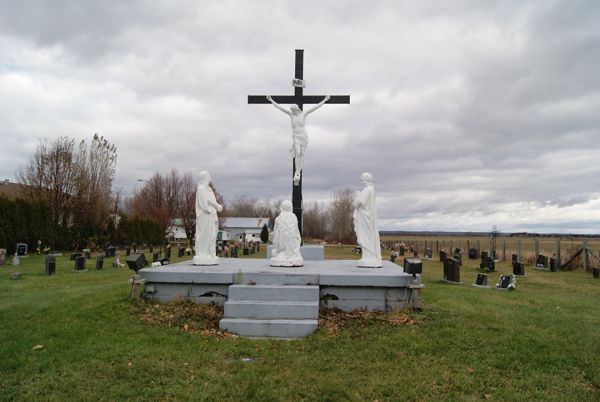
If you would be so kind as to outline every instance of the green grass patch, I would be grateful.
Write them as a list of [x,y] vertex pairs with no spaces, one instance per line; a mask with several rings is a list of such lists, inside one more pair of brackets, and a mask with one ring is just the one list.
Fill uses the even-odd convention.
[[[441,283],[442,267],[438,261],[424,262],[424,311],[419,313],[346,317],[342,315],[323,318],[317,333],[298,342],[213,336],[207,332],[219,318],[219,310],[180,302],[156,307],[153,303],[130,304],[129,298],[131,270],[111,267],[112,259],[106,259],[103,271],[94,270],[93,260],[87,262],[88,273],[75,273],[67,256],[57,258],[57,275],[45,276],[42,255],[23,258],[20,267],[0,266],[0,400],[346,400],[600,400],[600,281],[583,272],[540,272],[526,266],[526,278],[518,279],[514,293],[470,288],[478,272],[478,261],[466,260],[461,272],[462,286]],[[340,248],[326,247],[327,258],[355,258],[349,246]],[[490,285],[495,283],[501,273],[510,273],[510,263],[498,263],[497,272],[490,274]],[[9,273],[18,270],[24,274],[21,280],[9,280]],[[262,252],[248,257],[264,258],[264,246]],[[42,350],[31,350],[37,344],[44,345]]]

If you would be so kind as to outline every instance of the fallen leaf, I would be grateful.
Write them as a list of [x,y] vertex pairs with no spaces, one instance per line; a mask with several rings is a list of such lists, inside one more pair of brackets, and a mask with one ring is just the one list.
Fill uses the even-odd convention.
[[38,345],[33,346],[32,350],[36,351],[39,350],[43,350],[44,348],[44,346],[40,344],[36,344]]

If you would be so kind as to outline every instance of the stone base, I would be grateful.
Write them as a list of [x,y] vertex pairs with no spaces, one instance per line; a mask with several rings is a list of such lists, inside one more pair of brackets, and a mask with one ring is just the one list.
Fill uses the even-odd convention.
[[204,257],[204,258],[196,256],[193,259],[193,265],[200,266],[205,266],[218,265],[219,263],[219,258],[217,257],[208,258]]
[[[305,260],[317,261],[324,260],[324,246],[318,245],[305,245],[300,247],[300,251],[302,258]],[[267,249],[267,259],[271,259],[272,255],[273,246],[268,244]]]
[[301,258],[289,259],[275,258],[271,258],[269,261],[269,265],[273,267],[290,267],[290,268],[303,266],[304,262],[302,258],[300,257]]
[[[329,260],[317,261],[305,260],[303,266],[292,269],[284,267],[269,267],[267,259],[236,259],[222,258],[219,266],[194,266],[190,261],[153,268],[146,268],[139,271],[140,277],[146,280],[145,296],[152,299],[167,301],[182,297],[201,303],[211,303],[223,304],[229,299],[230,285],[310,285],[319,286],[320,307],[337,308],[347,311],[362,309],[370,311],[392,311],[406,307],[408,300],[406,290],[413,281],[413,275],[404,273],[403,268],[388,261],[383,261],[380,269],[368,269],[356,267],[358,260]],[[419,274],[416,281],[420,282]]]
[[358,266],[364,268],[381,268],[382,266],[382,260],[366,260],[360,259],[358,262]]

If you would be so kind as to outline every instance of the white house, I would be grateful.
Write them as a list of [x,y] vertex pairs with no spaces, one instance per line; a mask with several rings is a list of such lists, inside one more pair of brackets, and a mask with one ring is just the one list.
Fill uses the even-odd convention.
[[234,217],[227,217],[224,223],[225,229],[229,234],[230,240],[251,242],[249,241],[260,241],[260,234],[265,223],[270,233],[271,230],[269,218],[256,218]]
[[166,238],[170,241],[182,241],[187,239],[187,235],[185,230],[183,226],[183,220],[180,218],[176,218],[172,220],[171,225],[167,230]]

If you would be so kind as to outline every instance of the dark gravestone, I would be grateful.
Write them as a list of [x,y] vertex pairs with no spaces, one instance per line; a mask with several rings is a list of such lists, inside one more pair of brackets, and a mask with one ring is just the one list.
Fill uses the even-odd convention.
[[489,272],[491,272],[495,271],[495,262],[493,258],[492,257],[488,257],[487,260],[487,268]]
[[20,257],[25,256],[27,255],[28,249],[28,245],[25,243],[18,243],[16,246],[16,255]]
[[97,256],[96,259],[96,270],[100,270],[103,269],[104,257],[102,256]]
[[551,272],[557,272],[557,263],[556,258],[552,257],[551,259],[550,257],[550,262],[549,267]]
[[470,248],[468,251],[468,258],[471,259],[477,259],[477,254],[478,256],[477,249],[473,248]]
[[126,248],[125,246],[125,255],[128,256],[131,254],[131,247],[127,246]]
[[155,262],[159,261],[159,253],[153,253],[153,262]]
[[167,246],[165,249],[165,257],[166,259],[170,259],[171,257],[171,246]]
[[462,264],[462,254],[460,250],[461,249],[456,248],[454,254],[453,258],[457,261],[458,265],[461,266]]
[[447,256],[447,252],[445,251],[439,251],[439,256],[440,262],[444,262],[446,260]]
[[394,263],[396,258],[398,257],[396,255],[393,251],[390,255],[390,261]]
[[405,258],[403,268],[404,268],[404,272],[410,274],[414,275],[423,273],[422,272],[422,262],[420,259],[416,258]]
[[495,260],[496,258],[496,250],[494,249],[495,250],[491,250],[491,258]]
[[116,248],[115,246],[111,246],[110,248],[109,246],[109,251],[110,257],[115,257],[116,253]]
[[544,255],[537,255],[536,260],[536,268],[538,268],[545,269],[547,266],[547,257]]
[[70,260],[74,262],[77,257],[81,257],[83,255],[80,253],[72,253],[70,256]]
[[109,258],[111,257],[110,252],[110,251],[107,247],[105,250],[105,258]]
[[178,249],[178,256],[179,258],[184,257],[185,252],[185,248],[181,247],[179,248]]
[[480,269],[487,269],[488,267],[488,252],[482,251],[481,254]]
[[48,275],[52,275],[56,273],[56,257],[52,256],[47,256],[45,259],[45,273]]
[[248,247],[244,247],[243,250],[243,255],[249,255],[249,249]]
[[517,261],[513,261],[512,264],[513,271],[513,275],[520,276],[524,276],[525,274],[525,270],[524,263]]
[[497,288],[504,289],[508,289],[509,286],[511,282],[511,277],[508,275],[501,275],[498,283]]
[[136,272],[145,267],[148,265],[147,261],[144,254],[142,253],[132,253],[131,255],[126,258],[126,262],[129,268],[135,271]]
[[444,271],[444,281],[459,283],[460,281],[460,267],[458,263],[455,259],[447,257],[444,263],[443,267]]
[[518,255],[513,253],[511,256],[511,261],[513,262],[518,261]]
[[600,278],[600,269],[598,268],[592,268],[592,270],[593,278],[597,278],[596,279]]
[[405,254],[405,247],[401,246],[399,250],[399,254],[400,256],[404,256]]
[[432,259],[432,248],[425,248],[424,251],[424,258]]
[[85,270],[85,257],[80,255],[80,256],[75,257],[74,264],[74,270],[77,271],[81,271]]
[[475,285],[476,284],[478,286],[488,286],[488,278],[487,274],[485,274],[479,273],[477,276]]

